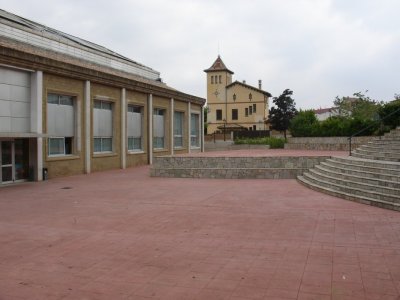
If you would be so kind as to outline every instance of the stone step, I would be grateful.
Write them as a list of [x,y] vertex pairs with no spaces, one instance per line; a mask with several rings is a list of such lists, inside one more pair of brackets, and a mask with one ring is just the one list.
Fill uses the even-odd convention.
[[400,138],[400,130],[398,129],[393,129],[395,130],[391,130],[391,131],[384,134],[384,137],[396,137]]
[[400,170],[400,163],[396,162],[386,161],[382,161],[367,159],[360,158],[352,156],[344,157],[335,156],[335,157],[330,158],[334,161],[337,161],[365,167],[380,168],[382,168]]
[[[361,182],[358,180],[354,180],[354,178],[342,178],[337,176],[333,174],[325,174],[321,172],[314,168],[304,174],[311,174],[315,177],[329,182],[348,187],[353,188],[364,190],[367,192],[376,192],[387,195],[391,197],[397,195],[400,202],[400,191],[398,188],[394,188],[390,187],[377,185],[376,182],[371,184],[366,182]],[[382,200],[387,200],[386,198]]]
[[400,211],[400,204],[387,201],[378,200],[367,196],[355,196],[354,194],[341,191],[334,189],[333,186],[328,187],[326,186],[322,186],[319,184],[308,180],[303,176],[298,176],[298,181],[307,187],[317,191],[337,197],[339,197],[347,200],[354,201],[360,203],[379,207],[394,210]]
[[371,160],[375,160],[386,161],[400,162],[400,158],[394,157],[381,157],[377,155],[368,155],[360,153],[356,152],[358,151],[353,151],[355,152],[352,152],[352,156],[354,157],[367,159]]
[[339,192],[343,192],[352,195],[356,197],[360,196],[387,202],[390,203],[396,203],[398,206],[400,203],[400,195],[388,194],[378,191],[373,190],[370,185],[360,185],[356,183],[343,180],[339,183],[334,182],[329,178],[325,178],[317,177],[312,174],[305,172],[303,175],[303,177],[312,182],[322,187],[329,188],[333,189]]
[[350,164],[331,160],[328,159],[327,161],[321,163],[321,166],[325,166],[324,167],[335,172],[341,172],[347,174],[359,176],[369,178],[375,178],[397,182],[400,182],[400,170],[393,169],[389,169],[370,167],[364,167],[357,165]]
[[389,144],[394,144],[398,145],[400,143],[399,139],[395,139],[391,138],[392,139],[387,138],[383,139],[375,138],[374,139],[370,141],[370,143],[377,144],[384,144],[382,145]]
[[354,150],[353,153],[356,152],[362,154],[375,156],[380,157],[385,157],[400,158],[400,153],[398,150],[394,149],[387,149],[385,148],[380,151],[377,151],[373,149],[372,150],[363,148],[358,148]]
[[322,174],[328,176],[335,178],[338,180],[343,180],[341,179],[353,181],[359,183],[367,184],[371,185],[375,185],[379,187],[387,187],[397,189],[400,195],[400,181],[396,181],[374,177],[375,178],[364,176],[359,174],[355,175],[356,174],[351,174],[344,172],[347,170],[337,169],[339,170],[334,170],[322,164],[317,166],[313,169],[309,170],[309,172],[317,172]]
[[377,151],[381,151],[386,149],[389,150],[396,150],[400,152],[400,143],[398,144],[386,144],[386,145],[369,143],[364,145],[363,145],[356,149],[362,148],[360,149],[368,149]]

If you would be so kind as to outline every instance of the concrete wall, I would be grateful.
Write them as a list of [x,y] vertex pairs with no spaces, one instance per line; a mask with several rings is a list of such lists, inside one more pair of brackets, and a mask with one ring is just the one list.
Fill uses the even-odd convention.
[[0,132],[31,132],[30,123],[30,110],[31,105],[30,101],[31,87],[30,83],[31,81],[31,73],[26,71],[9,69],[9,68],[0,67]]

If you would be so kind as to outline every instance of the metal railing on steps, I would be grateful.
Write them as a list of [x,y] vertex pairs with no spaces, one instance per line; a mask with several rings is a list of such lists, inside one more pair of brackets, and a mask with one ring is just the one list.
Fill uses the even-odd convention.
[[[348,136],[349,144],[349,156],[353,155],[352,154],[352,138],[367,130],[376,125],[376,123],[374,123],[358,131],[349,137]],[[376,121],[380,124],[383,121],[392,116],[400,112],[400,108],[396,110],[385,116],[385,117],[378,120]]]

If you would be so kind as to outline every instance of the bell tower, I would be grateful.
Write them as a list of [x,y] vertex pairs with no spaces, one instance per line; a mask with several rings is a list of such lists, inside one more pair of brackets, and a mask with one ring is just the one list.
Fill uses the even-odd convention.
[[225,97],[226,95],[225,91],[225,87],[231,83],[232,83],[232,76],[234,73],[226,67],[219,54],[217,58],[210,68],[203,71],[207,73],[207,100],[208,104],[225,102],[226,101]]
[[[212,66],[204,71],[207,75],[207,104],[209,111],[207,118],[208,122],[213,125],[208,127],[208,132],[211,133],[217,130],[216,126],[221,125],[218,123],[223,123],[223,120],[227,120],[227,99],[226,86],[232,83],[232,76],[234,73],[226,67],[219,54]],[[217,118],[217,110],[219,111],[218,116],[222,116],[221,118]]]

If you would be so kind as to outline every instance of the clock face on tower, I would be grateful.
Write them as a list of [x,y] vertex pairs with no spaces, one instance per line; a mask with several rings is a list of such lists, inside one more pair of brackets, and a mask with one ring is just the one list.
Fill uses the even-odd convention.
[[219,93],[218,89],[216,89],[214,93],[215,96],[218,97]]

